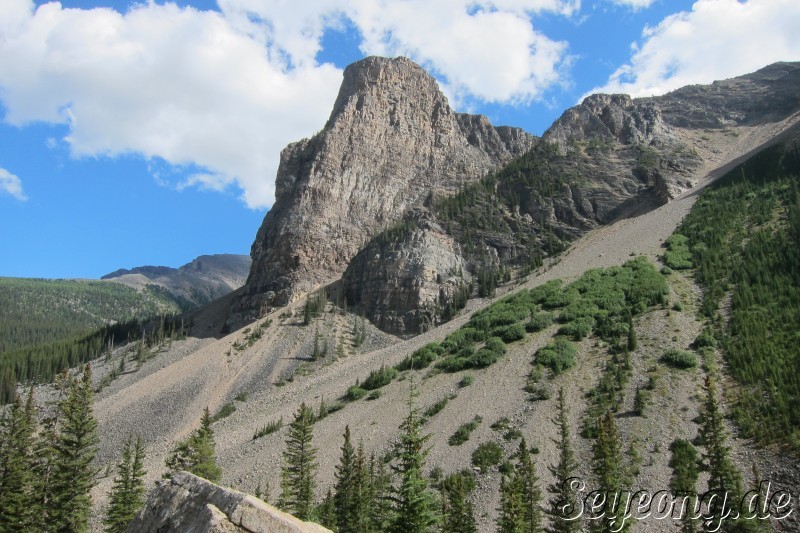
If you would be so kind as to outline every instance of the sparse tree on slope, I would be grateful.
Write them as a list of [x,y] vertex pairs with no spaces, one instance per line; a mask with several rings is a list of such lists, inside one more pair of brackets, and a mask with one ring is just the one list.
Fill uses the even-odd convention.
[[422,421],[413,403],[413,384],[409,404],[409,414],[400,427],[401,434],[395,446],[397,457],[397,464],[392,467],[399,477],[399,484],[395,489],[395,517],[390,531],[396,533],[423,533],[435,530],[438,521],[437,504],[434,494],[429,490],[424,473],[425,460],[429,452],[425,445],[430,436],[422,434]]
[[33,401],[32,387],[28,396],[27,404],[23,406],[21,398],[17,396],[14,402],[0,420],[0,531],[13,531],[24,530],[30,527],[34,502],[32,470],[33,464],[33,447],[37,421]]
[[81,379],[67,378],[67,395],[59,404],[58,424],[60,429],[54,444],[55,462],[52,474],[54,499],[50,508],[52,522],[49,529],[61,531],[86,531],[91,514],[92,502],[90,492],[96,481],[97,468],[92,464],[96,455],[99,441],[96,421],[92,412],[94,393],[92,385],[90,366],[86,365]]
[[574,533],[581,530],[581,518],[573,519],[573,514],[577,508],[577,494],[570,486],[570,480],[575,477],[578,466],[571,445],[567,410],[563,388],[559,391],[558,404],[558,414],[555,420],[559,430],[559,438],[556,442],[559,452],[558,463],[549,467],[550,471],[554,478],[553,483],[547,488],[552,495],[548,513],[550,517],[550,525],[547,529],[548,533]]
[[165,461],[168,471],[163,476],[167,478],[177,471],[184,470],[216,483],[221,479],[222,471],[216,462],[214,433],[211,427],[211,416],[207,406],[203,414],[200,427],[196,430],[186,439],[178,443],[171,454]]
[[281,493],[279,507],[303,520],[309,520],[313,509],[314,490],[316,485],[315,474],[318,466],[315,459],[317,450],[312,446],[314,414],[310,408],[304,402],[298,410],[293,421],[290,426],[286,440],[286,449],[283,454],[284,460],[282,471]]
[[143,465],[144,457],[144,452],[141,439],[137,437],[135,444],[130,437],[126,442],[121,459],[117,466],[117,476],[114,480],[109,499],[110,501],[106,516],[104,520],[105,529],[106,533],[124,533],[128,525],[144,503],[145,492],[143,477],[145,473]]

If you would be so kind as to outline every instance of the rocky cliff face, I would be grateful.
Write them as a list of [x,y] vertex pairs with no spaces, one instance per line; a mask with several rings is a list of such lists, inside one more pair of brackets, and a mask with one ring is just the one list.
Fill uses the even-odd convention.
[[508,162],[532,146],[535,138],[519,129],[493,127],[486,118],[454,113],[432,76],[406,58],[389,59],[370,57],[348,66],[330,118],[322,131],[314,137],[289,145],[282,153],[276,180],[276,202],[265,218],[252,247],[253,264],[243,295],[234,306],[234,312],[247,317],[257,316],[267,306],[287,304],[305,291],[339,277],[356,254],[378,232],[400,220],[406,210],[422,204],[431,196],[450,193]]
[[495,128],[483,117],[452,113],[434,80],[407,59],[368,58],[347,68],[341,90],[325,129],[312,139],[292,144],[284,150],[277,178],[277,201],[262,225],[252,249],[253,265],[245,289],[234,307],[239,316],[254,317],[267,306],[285,304],[311,288],[342,276],[347,300],[387,332],[414,334],[445,319],[464,286],[491,292],[484,284],[507,275],[509,268],[525,272],[587,231],[622,217],[638,214],[664,203],[694,185],[693,177],[704,162],[694,145],[699,130],[750,126],[780,120],[800,110],[800,64],[780,63],[739,78],[681,89],[660,97],[633,99],[626,95],[593,95],[564,113],[539,140],[513,128]]
[[129,525],[127,531],[131,533],[171,531],[178,532],[236,533],[332,533],[327,529],[317,524],[299,520],[254,497],[238,491],[224,488],[186,472],[178,472],[170,481],[161,481],[150,495],[143,508]]

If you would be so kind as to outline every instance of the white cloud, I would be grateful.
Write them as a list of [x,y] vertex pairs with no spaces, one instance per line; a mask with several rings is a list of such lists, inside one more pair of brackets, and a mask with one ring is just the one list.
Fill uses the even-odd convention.
[[800,40],[796,37],[800,25],[800,3],[795,0],[698,0],[689,12],[682,12],[669,16],[655,27],[646,27],[643,33],[643,43],[633,45],[631,61],[617,70],[605,85],[589,92],[627,93],[633,96],[647,96],[661,94],[689,84],[705,83],[751,72],[774,62],[800,60]]
[[8,194],[21,201],[25,201],[29,198],[23,192],[21,180],[15,175],[0,167],[0,191]]
[[110,9],[66,9],[56,2],[35,6],[33,0],[1,0],[0,5],[0,99],[6,110],[4,121],[19,126],[38,121],[68,125],[66,140],[74,157],[139,154],[149,159],[159,158],[173,165],[199,169],[179,185],[219,190],[236,183],[249,207],[268,207],[274,200],[274,178],[281,148],[320,129],[329,113],[341,80],[341,70],[316,60],[326,29],[340,27],[346,19],[359,31],[361,49],[365,54],[407,55],[437,73],[447,93],[463,101],[522,102],[535,99],[563,80],[563,71],[569,62],[566,43],[554,41],[535,29],[533,19],[544,12],[570,17],[579,9],[581,0],[322,0],[299,4],[285,0],[219,0],[221,14],[153,2],[135,5],[125,15]]
[[636,10],[647,8],[655,2],[655,0],[609,0],[611,3]]

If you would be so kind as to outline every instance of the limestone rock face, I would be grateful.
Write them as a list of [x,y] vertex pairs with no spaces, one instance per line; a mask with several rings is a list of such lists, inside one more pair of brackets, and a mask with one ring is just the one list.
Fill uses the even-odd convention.
[[432,194],[451,192],[503,165],[532,146],[536,139],[518,128],[493,128],[486,118],[454,113],[433,78],[417,65],[405,58],[392,59],[369,57],[347,67],[341,88],[330,117],[323,130],[313,138],[293,143],[283,150],[276,180],[276,202],[265,218],[251,249],[253,263],[245,289],[233,310],[246,318],[258,315],[266,306],[287,304],[303,292],[339,277],[351,260],[373,235],[401,218],[406,209],[423,204]]
[[436,309],[448,305],[470,279],[468,263],[461,254],[460,245],[423,209],[411,213],[397,230],[374,239],[354,257],[343,276],[343,285],[348,304],[362,310],[376,326],[384,330],[402,334],[416,333],[429,329],[437,324],[441,313]]
[[252,496],[230,489],[224,488],[186,472],[178,472],[168,481],[161,481],[150,495],[145,505],[126,530],[130,533],[167,532],[230,533],[331,533],[328,529],[316,524],[302,521]]

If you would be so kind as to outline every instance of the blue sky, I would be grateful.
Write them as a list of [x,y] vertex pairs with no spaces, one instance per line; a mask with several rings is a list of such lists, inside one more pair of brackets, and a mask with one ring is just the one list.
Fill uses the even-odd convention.
[[60,4],[29,0],[0,1],[0,276],[95,278],[118,268],[147,264],[178,266],[207,253],[246,253],[274,196],[274,177],[281,149],[289,142],[315,134],[327,120],[346,64],[368,55],[407,55],[434,74],[456,110],[485,114],[497,125],[516,125],[539,135],[566,109],[591,92],[624,92],[637,96],[657,94],[691,83],[704,83],[753,71],[775,61],[800,61],[800,3],[795,0],[411,0],[218,0],[182,0],[178,3],[113,0],[63,0]]

